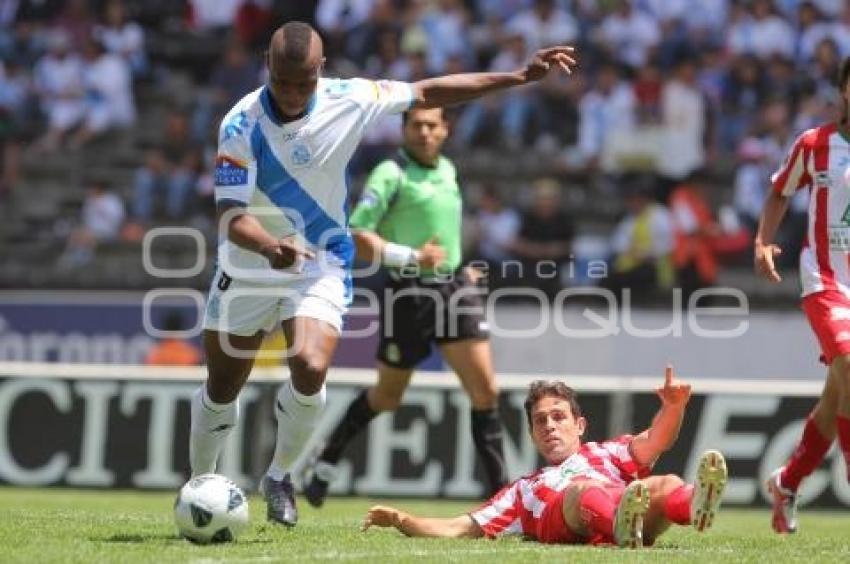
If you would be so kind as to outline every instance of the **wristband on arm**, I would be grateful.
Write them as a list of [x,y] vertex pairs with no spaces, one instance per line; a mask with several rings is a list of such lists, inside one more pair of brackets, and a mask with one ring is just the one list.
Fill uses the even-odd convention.
[[389,242],[384,245],[382,253],[382,263],[386,266],[399,268],[413,264],[417,262],[417,251],[408,246]]

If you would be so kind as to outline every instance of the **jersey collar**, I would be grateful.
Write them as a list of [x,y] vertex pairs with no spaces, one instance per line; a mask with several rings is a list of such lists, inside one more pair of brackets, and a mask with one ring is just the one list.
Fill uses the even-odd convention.
[[412,163],[421,168],[432,170],[437,169],[439,165],[443,155],[438,156],[436,162],[432,165],[428,165],[423,163],[418,160],[402,146],[399,150],[399,154],[401,158],[408,162]]
[[262,106],[266,114],[269,118],[276,126],[283,127],[288,126],[294,123],[297,123],[307,117],[313,110],[316,104],[317,98],[317,93],[313,94],[308,102],[305,115],[298,119],[293,121],[285,121],[275,105],[268,86],[264,86],[261,93],[260,98]]

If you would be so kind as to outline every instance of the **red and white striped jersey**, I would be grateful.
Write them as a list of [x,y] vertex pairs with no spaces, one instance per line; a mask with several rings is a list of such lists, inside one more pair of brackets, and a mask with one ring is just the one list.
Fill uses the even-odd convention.
[[649,475],[650,467],[640,465],[632,458],[629,447],[633,437],[625,434],[619,438],[599,443],[593,442],[584,443],[577,452],[558,465],[544,467],[532,474],[522,477],[506,487],[470,515],[488,537],[507,535],[522,535],[536,537],[538,522],[548,502],[575,481],[592,480],[623,487],[636,479]]
[[826,290],[837,290],[850,298],[850,142],[838,129],[836,124],[828,124],[805,131],[798,137],[781,167],[771,177],[773,192],[789,198],[799,189],[809,189],[808,225],[804,244],[800,259],[800,272],[803,296]]

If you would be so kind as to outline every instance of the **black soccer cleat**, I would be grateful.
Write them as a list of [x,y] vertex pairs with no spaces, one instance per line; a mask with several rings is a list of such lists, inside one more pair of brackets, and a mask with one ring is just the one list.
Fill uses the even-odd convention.
[[302,493],[310,505],[316,508],[320,508],[324,503],[327,496],[329,486],[329,482],[321,479],[314,474],[311,479],[304,488]]
[[290,475],[286,474],[283,479],[279,481],[273,480],[270,476],[266,475],[263,479],[261,485],[261,489],[267,504],[267,519],[288,527],[294,527],[298,520],[294,488],[291,481]]

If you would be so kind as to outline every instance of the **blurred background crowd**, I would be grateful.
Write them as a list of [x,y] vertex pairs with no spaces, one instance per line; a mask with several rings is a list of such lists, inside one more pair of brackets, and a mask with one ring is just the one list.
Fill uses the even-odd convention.
[[[551,294],[566,286],[601,285],[614,289],[633,288],[644,302],[663,301],[674,285],[689,293],[702,286],[727,285],[747,290],[753,303],[791,304],[796,302],[795,262],[805,225],[806,193],[795,199],[780,235],[787,277],[778,288],[758,283],[751,271],[751,237],[770,179],[797,133],[836,116],[841,104],[834,82],[841,59],[850,54],[850,3],[837,0],[0,0],[0,287],[147,288],[168,285],[207,287],[213,260],[193,279],[155,279],[142,269],[142,242],[149,229],[170,224],[196,227],[206,235],[206,253],[214,253],[215,230],[211,172],[219,119],[238,99],[265,81],[262,54],[271,32],[284,21],[296,19],[312,22],[325,38],[328,76],[388,78],[410,81],[445,73],[519,69],[537,48],[555,44],[576,45],[581,66],[571,77],[556,72],[539,83],[451,110],[452,133],[445,152],[457,163],[465,196],[466,258],[488,261],[492,285],[533,285]],[[399,145],[402,121],[397,115],[374,126],[351,164],[353,202],[370,168]],[[197,244],[188,237],[158,238],[150,257],[159,268],[194,265]]]

